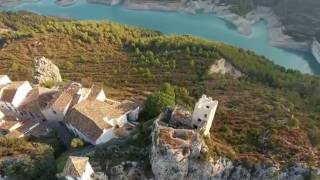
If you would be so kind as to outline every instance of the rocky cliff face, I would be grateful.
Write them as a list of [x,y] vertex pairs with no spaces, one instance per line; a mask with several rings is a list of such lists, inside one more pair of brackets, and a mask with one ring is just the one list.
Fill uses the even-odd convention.
[[180,129],[168,126],[171,123],[166,124],[166,117],[171,117],[164,114],[157,119],[154,124],[154,128],[152,134],[152,143],[150,159],[155,179],[162,180],[176,179],[178,180],[199,179],[204,180],[223,179],[227,180],[256,179],[263,179],[300,180],[304,179],[311,174],[309,168],[297,164],[281,171],[278,165],[268,166],[258,164],[249,168],[241,164],[237,164],[225,157],[207,157],[208,152],[208,148],[198,132],[192,129]]
[[54,83],[61,82],[62,80],[60,73],[59,68],[48,59],[44,57],[38,57],[34,59],[34,70],[33,83],[37,85],[44,85],[47,83]]
[[228,74],[236,78],[241,78],[239,77],[243,76],[242,72],[240,71],[236,68],[230,63],[224,59],[223,58],[221,59],[216,61],[210,68],[209,73],[213,73]]

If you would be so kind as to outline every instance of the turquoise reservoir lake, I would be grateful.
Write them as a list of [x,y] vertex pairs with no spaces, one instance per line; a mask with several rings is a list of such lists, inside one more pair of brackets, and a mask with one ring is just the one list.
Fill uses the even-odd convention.
[[67,7],[61,7],[56,5],[53,0],[41,0],[40,2],[34,3],[26,3],[10,8],[3,9],[15,11],[24,10],[33,12],[44,15],[50,15],[69,18],[85,20],[108,20],[158,30],[166,34],[188,34],[222,42],[246,49],[249,49],[260,55],[263,55],[267,57],[275,63],[288,68],[299,70],[304,73],[320,74],[320,64],[313,58],[311,54],[289,51],[288,51],[270,46],[268,42],[266,24],[262,21],[253,26],[253,32],[251,36],[245,36],[239,33],[233,28],[232,28],[224,21],[216,17],[212,14],[206,14],[200,13],[195,15],[184,13],[170,12],[148,11],[129,10],[121,6],[109,6],[87,3],[83,0],[74,5]]

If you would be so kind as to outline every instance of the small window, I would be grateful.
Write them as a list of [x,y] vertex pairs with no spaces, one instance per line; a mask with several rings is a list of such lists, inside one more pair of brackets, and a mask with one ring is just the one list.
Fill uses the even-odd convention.
[[206,106],[207,109],[210,109],[210,106]]
[[198,127],[197,125],[193,125],[193,126],[196,130]]
[[199,122],[203,121],[199,118],[198,121]]
[[21,114],[19,115],[24,116],[24,113],[22,112],[19,113]]
[[207,118],[207,114],[205,114],[204,117]]
[[46,122],[47,120],[46,119],[42,119],[42,122]]
[[53,113],[56,114],[57,114],[57,112],[53,110]]

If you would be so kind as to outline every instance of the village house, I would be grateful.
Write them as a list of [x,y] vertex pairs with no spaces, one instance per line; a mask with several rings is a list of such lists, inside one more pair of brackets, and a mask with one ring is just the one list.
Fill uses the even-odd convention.
[[0,109],[4,114],[12,116],[19,116],[19,113],[17,109],[23,101],[27,95],[32,89],[32,87],[28,81],[15,81],[4,85],[0,86]]
[[54,97],[54,96],[57,92],[57,91],[42,87],[34,87],[27,95],[26,97],[19,107],[18,106],[19,118],[21,118],[35,120],[39,121],[40,122],[45,122],[47,118],[43,115],[42,110],[43,110],[47,107],[47,103],[51,101]]
[[[137,120],[140,109],[138,105],[130,101],[126,101],[118,102],[107,98],[104,92],[102,83],[91,83],[86,86],[75,82],[71,82],[59,89],[50,89],[38,86],[33,88],[28,81],[16,81],[12,82],[6,75],[0,76],[0,110],[2,110],[5,116],[1,122],[2,134],[11,137],[23,137],[31,135],[36,136],[48,133],[50,131],[41,123],[47,121],[64,123],[68,129],[76,135],[88,142],[95,145],[106,142],[120,134],[126,134],[121,132],[127,128],[123,127],[131,128],[126,126],[128,121],[132,122]],[[131,126],[135,124],[128,124]]]
[[70,109],[75,105],[87,99],[94,100],[102,101],[103,102],[106,98],[105,94],[103,90],[103,84],[99,83],[93,83],[91,87],[91,88],[82,87],[82,85],[73,81],[62,88],[59,92],[55,94],[55,96],[52,100],[47,103],[47,107],[46,108],[42,110],[42,112],[47,120],[51,121],[62,122],[64,118],[64,117],[68,111]]
[[28,136],[33,136],[38,137],[46,134],[50,132],[45,126],[41,124],[36,120],[28,119],[30,120],[19,120],[18,118],[10,116],[5,116],[1,111],[0,113],[0,136],[21,138]]
[[65,123],[69,130],[70,130],[84,140],[94,145],[104,143],[116,137],[114,131],[124,126],[127,122],[129,117],[133,120],[138,117],[139,110],[139,106],[134,106],[134,103],[128,101],[121,103],[112,103],[102,102],[98,100],[94,99],[93,100],[87,99],[75,105],[68,113],[65,118]]
[[32,136],[35,137],[39,137],[45,135],[46,135],[51,131],[47,127],[35,120],[33,120],[29,119],[31,120],[19,121],[21,122],[21,126],[16,129],[12,131],[11,131],[4,136],[9,137],[11,137],[20,138]]
[[58,93],[54,94],[54,98],[47,102],[46,107],[41,111],[46,119],[50,121],[54,121],[56,122],[63,121],[63,119],[73,100],[77,97],[77,93],[81,88],[81,84],[74,82],[70,82],[72,83],[69,83],[61,89],[60,89]]
[[89,158],[87,157],[83,157],[69,156],[69,157],[63,170],[63,172],[58,176],[62,176],[66,178],[64,179],[71,180],[89,180],[94,172],[89,162]]

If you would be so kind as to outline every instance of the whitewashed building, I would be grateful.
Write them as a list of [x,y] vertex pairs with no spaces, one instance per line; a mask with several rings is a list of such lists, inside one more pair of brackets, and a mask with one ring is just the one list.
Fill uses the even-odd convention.
[[207,97],[206,95],[203,95],[195,105],[194,110],[192,116],[192,124],[193,128],[197,128],[202,127],[204,128],[204,135],[209,135],[210,133],[210,129],[216,112],[218,105],[218,101],[214,100],[213,101],[211,97]]
[[[63,121],[64,117],[72,103],[76,104],[77,102],[76,98],[78,98],[77,93],[81,88],[81,86],[79,83],[71,82],[62,88],[59,92],[54,95],[54,98],[47,103],[45,108],[43,108],[41,112],[45,117],[47,120],[52,121],[57,121],[55,122]],[[76,101],[76,103],[73,102]]]
[[32,89],[32,87],[28,81],[15,81],[0,87],[0,109],[4,114],[12,116],[19,116],[19,112],[17,109],[21,104],[23,102],[27,95]]
[[97,100],[96,99],[92,100],[87,99],[75,105],[68,113],[65,118],[65,123],[69,130],[71,131],[82,139],[94,145],[104,143],[116,137],[114,131],[123,126],[127,123],[129,117],[135,118],[138,115],[134,114],[139,110],[139,107],[131,108],[132,107],[129,103],[111,104]]
[[87,99],[93,100],[97,100],[103,102],[106,98],[106,96],[103,90],[103,84],[99,83],[93,83],[93,85],[89,88],[82,87],[82,85],[78,83],[74,82],[71,82],[60,90],[59,91],[51,101],[47,103],[47,108],[43,109],[42,112],[47,120],[54,121],[60,121],[62,122],[64,118],[68,111],[69,110],[75,105]]
[[87,157],[83,157],[69,156],[63,171],[61,175],[65,177],[68,180],[88,180],[92,179],[91,177],[94,172],[94,171],[92,168],[92,167],[89,162],[89,158]]
[[54,96],[57,92],[57,91],[42,87],[34,87],[27,95],[23,102],[21,104],[17,109],[19,112],[19,118],[35,120],[38,120],[39,122],[43,121],[42,122],[46,121],[46,117],[43,115],[41,111],[47,107],[47,103],[51,101],[54,97]]

